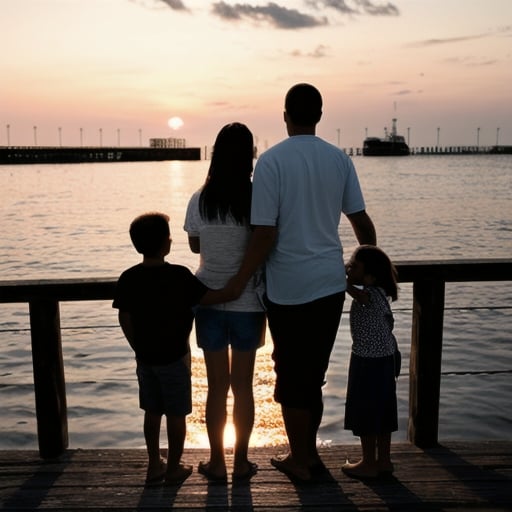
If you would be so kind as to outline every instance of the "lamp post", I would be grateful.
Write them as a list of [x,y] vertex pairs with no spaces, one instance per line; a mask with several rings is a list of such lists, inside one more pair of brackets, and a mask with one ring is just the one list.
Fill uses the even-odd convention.
[[62,145],[62,136],[61,138],[62,128],[60,127],[58,127],[59,146],[61,147]]
[[139,146],[142,147],[142,131],[139,127],[138,133],[139,131]]
[[117,132],[117,139],[118,147],[120,147],[120,130],[118,127]]
[[83,144],[83,128],[80,127],[80,145],[82,148]]
[[440,134],[440,127],[437,127],[437,140],[436,147],[439,148]]
[[34,146],[37,146],[37,126],[35,126],[33,127],[34,135]]
[[8,124],[6,125],[7,137],[7,146],[10,146],[10,125]]
[[496,146],[500,145],[499,144],[499,133],[500,129],[498,126],[496,136]]
[[340,146],[340,128],[337,128],[337,145],[339,149]]
[[477,127],[477,151],[479,147],[479,145],[480,131],[480,127]]
[[99,144],[101,148],[102,146],[102,128],[99,128]]
[[408,127],[407,130],[407,145],[409,145],[410,141],[410,127]]

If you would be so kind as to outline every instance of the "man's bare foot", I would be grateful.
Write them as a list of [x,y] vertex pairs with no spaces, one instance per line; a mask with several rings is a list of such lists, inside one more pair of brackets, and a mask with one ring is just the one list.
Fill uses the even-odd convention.
[[368,464],[361,460],[356,463],[352,463],[346,462],[341,468],[344,473],[348,476],[354,478],[362,479],[369,478],[375,478],[378,476],[379,472],[376,464],[372,465]]
[[171,468],[167,468],[167,471],[165,475],[165,483],[168,485],[176,485],[181,483],[184,481],[192,474],[193,468],[191,465],[186,465],[181,463],[175,467]]
[[280,457],[272,458],[270,462],[276,469],[285,474],[293,481],[297,483],[309,483],[312,479],[311,472],[307,466],[298,465],[293,459],[291,455],[284,457]]
[[378,461],[377,466],[378,464],[378,470],[380,474],[392,474],[394,471],[394,466],[392,462],[388,461],[384,462]]

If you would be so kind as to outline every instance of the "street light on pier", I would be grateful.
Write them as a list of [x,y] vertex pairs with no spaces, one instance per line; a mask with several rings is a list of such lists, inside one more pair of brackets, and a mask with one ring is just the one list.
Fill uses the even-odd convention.
[[37,146],[37,126],[35,126],[33,127],[34,133],[34,146]]
[[499,144],[499,133],[500,129],[498,126],[497,130],[496,139],[496,146],[500,145]]
[[139,131],[139,146],[142,147],[142,131],[139,127],[138,133]]
[[337,145],[339,149],[340,146],[340,128],[337,128]]
[[62,146],[62,136],[61,138],[62,128],[60,127],[58,127],[59,144],[59,146]]
[[480,132],[480,127],[477,127],[477,149],[479,148],[479,144]]
[[99,131],[99,144],[101,148],[102,146],[102,128],[100,128]]
[[10,146],[10,125],[8,124],[6,125],[7,139],[7,146]]
[[120,147],[120,130],[118,127],[117,132],[117,139],[118,147]]
[[436,147],[439,148],[440,134],[440,127],[437,127],[437,140]]
[[80,145],[82,148],[83,144],[83,128],[80,128]]

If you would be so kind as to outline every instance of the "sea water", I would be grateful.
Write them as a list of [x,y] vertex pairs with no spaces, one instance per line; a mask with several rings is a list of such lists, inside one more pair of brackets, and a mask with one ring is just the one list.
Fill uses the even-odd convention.
[[[209,162],[159,162],[0,166],[0,280],[81,278],[85,277],[116,278],[122,270],[140,261],[128,237],[128,227],[134,216],[147,211],[162,211],[170,214],[173,244],[169,260],[196,269],[199,259],[189,249],[183,226],[187,199],[204,182]],[[503,155],[428,156],[397,158],[354,157],[369,212],[377,228],[379,244],[395,261],[497,258],[510,258],[512,251],[512,157]],[[441,385],[439,439],[509,439],[512,431],[512,326],[510,282],[484,283],[447,283]],[[142,447],[143,440],[133,355],[120,330],[110,301],[62,302],[60,306],[70,447]],[[0,304],[0,448],[37,449],[28,304]],[[324,389],[325,413],[319,436],[319,443],[353,443],[359,441],[342,428],[350,344],[347,299]],[[273,401],[272,341],[267,331],[266,345],[259,351],[255,374],[256,421],[252,445],[275,445],[286,441],[279,409]],[[406,440],[408,412],[408,359],[410,348],[412,313],[411,284],[403,283],[398,301],[393,304],[397,337],[403,354],[402,376],[398,379],[399,429],[392,440]],[[187,446],[208,446],[203,414],[207,385],[202,353],[196,348],[194,331],[192,337],[194,411],[188,422]],[[357,243],[346,218],[339,227],[347,258]],[[232,443],[233,429],[227,429],[226,443]]]

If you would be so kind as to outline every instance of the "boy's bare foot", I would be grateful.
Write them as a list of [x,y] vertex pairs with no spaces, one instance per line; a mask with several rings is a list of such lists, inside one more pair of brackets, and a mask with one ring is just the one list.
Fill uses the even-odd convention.
[[171,469],[171,471],[168,467],[165,476],[165,483],[168,485],[176,485],[181,483],[184,481],[192,474],[193,468],[191,465],[180,464],[178,466]]
[[370,465],[362,461],[356,463],[352,463],[346,462],[341,468],[344,473],[348,476],[354,478],[361,479],[370,478],[374,478],[378,477],[379,472],[376,465]]
[[258,469],[257,464],[250,461],[246,461],[244,465],[239,464],[235,466],[232,475],[232,479],[240,481],[243,480],[250,480],[257,473]]
[[165,462],[162,458],[157,464],[149,464],[147,471],[145,484],[148,486],[160,484],[163,482],[166,472],[166,466]]

